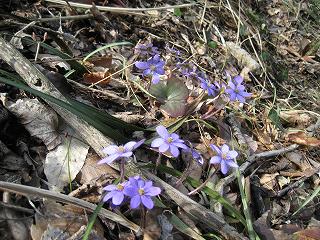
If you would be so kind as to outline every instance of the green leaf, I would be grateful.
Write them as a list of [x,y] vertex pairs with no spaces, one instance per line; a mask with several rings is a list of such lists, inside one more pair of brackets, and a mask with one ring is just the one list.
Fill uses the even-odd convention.
[[187,109],[187,99],[189,95],[189,91],[182,79],[177,78],[173,79],[168,79],[166,83],[161,82],[157,84],[152,84],[149,90],[150,94],[156,97],[159,102],[162,103],[161,109],[166,112],[169,116],[174,117],[178,117],[184,115]]
[[179,8],[174,8],[174,15],[178,17],[181,17],[182,15],[181,9]]
[[104,203],[104,202],[101,201],[97,206],[94,211],[90,218],[85,232],[83,236],[82,240],[88,240],[93,227],[98,215],[98,214],[102,208]]
[[213,49],[215,49],[219,46],[218,45],[216,41],[210,41],[208,44],[209,47]]
[[279,115],[277,111],[273,108],[271,108],[268,114],[268,117],[272,122],[278,129],[282,130],[284,129],[281,123]]

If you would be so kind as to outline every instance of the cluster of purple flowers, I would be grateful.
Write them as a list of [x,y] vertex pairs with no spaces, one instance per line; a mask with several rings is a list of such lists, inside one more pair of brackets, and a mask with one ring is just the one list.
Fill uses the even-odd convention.
[[150,210],[154,207],[154,203],[152,197],[159,195],[161,193],[161,189],[158,187],[154,187],[152,181],[143,180],[139,175],[135,177],[130,177],[128,181],[123,182],[116,185],[112,184],[105,187],[104,186],[104,190],[108,192],[103,199],[104,202],[111,201],[113,205],[118,206],[123,203],[125,199],[130,199],[130,206],[133,210],[141,205],[141,204]]

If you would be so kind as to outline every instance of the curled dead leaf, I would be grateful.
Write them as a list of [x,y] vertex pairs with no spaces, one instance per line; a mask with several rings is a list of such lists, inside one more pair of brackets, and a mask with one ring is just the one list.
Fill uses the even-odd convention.
[[108,84],[110,82],[111,78],[111,74],[108,70],[107,72],[97,72],[85,73],[83,77],[84,81],[84,83],[89,84],[97,84],[97,83],[102,86],[104,86]]
[[286,137],[288,141],[296,143],[302,145],[313,147],[319,147],[320,145],[320,140],[314,137],[312,137],[308,136],[305,132],[301,131],[297,131],[299,132],[288,133]]

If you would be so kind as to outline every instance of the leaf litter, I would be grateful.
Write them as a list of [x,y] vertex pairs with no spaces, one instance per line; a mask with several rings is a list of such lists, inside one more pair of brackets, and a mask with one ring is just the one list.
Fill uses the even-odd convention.
[[[37,6],[28,1],[32,9],[25,8],[12,1],[11,10],[14,15],[29,14],[36,22],[28,26],[13,18],[15,33],[13,39],[7,31],[3,31],[17,48],[28,54],[50,72],[67,76],[54,80],[72,83],[73,91],[67,91],[67,98],[80,98],[120,119],[143,127],[145,131],[131,135],[123,129],[118,129],[133,141],[148,140],[126,160],[139,163],[144,170],[157,174],[160,178],[202,205],[208,211],[219,213],[241,235],[238,239],[252,238],[257,234],[260,238],[289,239],[317,239],[319,223],[309,224],[318,217],[319,209],[317,190],[319,186],[319,113],[316,72],[319,67],[319,49],[313,24],[305,23],[314,18],[313,9],[319,7],[315,0],[300,6],[295,3],[265,2],[258,6],[245,2],[234,5],[227,0],[217,4],[208,2],[186,7],[143,11],[135,8],[149,8],[155,5],[150,2],[96,2],[97,7],[91,7],[91,1],[73,1],[72,6],[52,5],[47,0]],[[102,194],[109,194],[101,189],[123,180],[113,165],[97,165],[103,156],[97,156],[81,138],[72,130],[58,128],[58,116],[50,107],[22,92],[1,83],[0,90],[9,94],[9,101],[5,105],[18,119],[31,136],[23,139],[28,151],[19,150],[20,136],[1,111],[1,157],[5,163],[0,166],[4,181],[13,182],[18,177],[18,182],[69,194],[90,202],[99,203]],[[225,232],[205,226],[193,211],[185,212],[184,207],[169,199],[173,196],[163,194],[155,199],[156,207],[146,212],[135,210],[129,204],[135,195],[125,189],[124,205],[114,206],[105,203],[103,207],[108,208],[141,226],[144,230],[144,239],[192,239],[231,238],[233,229]],[[88,228],[87,212],[77,211],[52,200],[32,199],[32,205],[37,211],[31,233],[32,239],[77,239],[82,237]],[[171,132],[178,135],[190,149],[173,160],[170,144],[174,135],[167,136],[169,143],[156,150],[149,145],[157,136],[153,131],[158,125],[163,125]],[[139,237],[123,227],[116,228],[114,223],[99,217],[90,233],[92,238],[103,239],[107,236],[116,239]],[[236,160],[245,179],[245,198],[239,191],[241,187],[234,180],[238,170],[227,170],[222,161],[229,153],[211,150],[210,143],[220,147],[226,144],[239,154]],[[205,191],[208,187],[229,202],[246,218],[244,227],[242,219],[235,217],[235,210],[221,206],[222,202]],[[182,174],[180,178],[174,177],[169,172],[148,168],[148,161],[155,163],[155,168],[166,165]],[[284,149],[292,143],[300,144],[300,149],[284,154],[274,154],[273,150]],[[165,65],[156,58],[146,66],[133,64],[138,61],[147,62],[153,54],[161,54]],[[12,195],[14,206],[30,207],[22,198]],[[107,43],[129,41],[137,46],[116,45],[109,47]],[[77,7],[80,2],[91,8],[89,15]],[[218,153],[220,165],[210,165],[210,160]],[[5,66],[1,76],[9,77],[13,70]],[[44,41],[32,46],[27,44],[26,38]],[[190,177],[199,183],[196,188],[190,184]],[[168,145],[171,154],[161,154]],[[69,53],[70,60],[59,53]],[[116,146],[122,151],[121,142],[116,142]],[[57,50],[57,57],[48,46]],[[253,95],[247,95],[241,95],[245,90]],[[120,173],[124,165],[119,160]],[[201,161],[194,161],[200,153]],[[45,145],[45,151],[36,151]],[[143,206],[151,206],[141,200]],[[206,188],[199,187],[203,181]],[[249,211],[244,208],[247,201]],[[105,15],[105,11],[115,11]],[[198,194],[188,195],[191,191]]]

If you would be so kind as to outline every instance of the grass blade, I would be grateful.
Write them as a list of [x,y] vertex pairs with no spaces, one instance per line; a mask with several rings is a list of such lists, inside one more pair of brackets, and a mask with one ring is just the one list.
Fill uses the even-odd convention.
[[293,216],[295,215],[300,211],[311,201],[319,194],[320,190],[320,186],[318,186],[318,187],[313,193],[313,194],[308,197],[302,204],[292,215]]
[[129,42],[123,41],[125,42],[117,42],[108,44],[101,47],[88,54],[83,60],[84,61],[88,60],[91,57],[97,53],[105,49],[117,46],[126,45],[134,45],[130,42]]
[[97,206],[94,211],[90,218],[85,232],[83,236],[82,240],[88,240],[93,227],[98,215],[98,214],[102,208],[104,203],[104,202],[101,201]]
[[14,82],[6,79],[2,77],[0,77],[0,81],[26,91],[45,100],[49,101],[69,111],[85,121],[100,131],[104,134],[112,139],[113,139],[122,143],[128,141],[128,138],[121,134],[119,131],[108,125],[90,117],[90,115],[85,114],[81,111],[80,111],[73,106],[66,102],[60,100],[56,98],[41,92],[27,86],[23,84]]
[[171,214],[171,218],[170,216],[169,220],[173,226],[179,230],[181,232],[185,234],[185,235],[197,240],[205,240],[205,238],[204,238],[195,231],[184,222],[176,215],[175,214],[170,212]]

